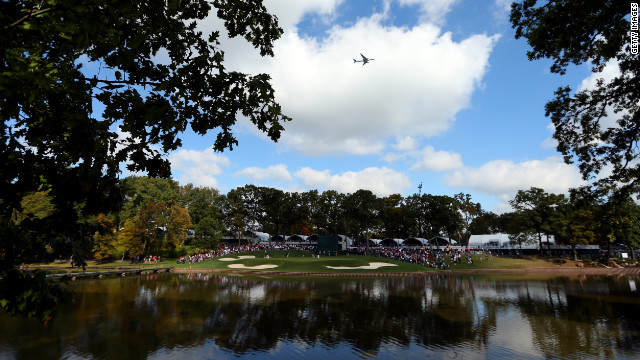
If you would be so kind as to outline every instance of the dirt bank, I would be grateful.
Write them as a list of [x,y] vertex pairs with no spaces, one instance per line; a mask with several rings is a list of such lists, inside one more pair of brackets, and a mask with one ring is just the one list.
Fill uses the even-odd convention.
[[617,275],[640,276],[640,267],[614,268],[603,268],[577,267],[575,268],[538,268],[516,269],[476,269],[454,270],[447,270],[424,272],[390,273],[314,273],[292,272],[246,270],[216,269],[173,269],[172,272],[179,273],[213,273],[239,275],[284,276],[334,277],[397,277],[438,275],[449,274],[542,274],[563,276],[564,275]]

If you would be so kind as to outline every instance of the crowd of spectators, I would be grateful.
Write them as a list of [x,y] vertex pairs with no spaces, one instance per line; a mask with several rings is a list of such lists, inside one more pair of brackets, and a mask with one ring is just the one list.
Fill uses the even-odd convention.
[[[419,265],[442,269],[450,268],[450,266],[458,264],[465,259],[469,265],[473,264],[472,254],[480,255],[480,261],[482,261],[483,257],[487,260],[492,257],[492,253],[486,253],[482,250],[474,249],[454,249],[448,248],[435,250],[427,248],[391,247],[374,247],[369,249],[376,256],[407,262]],[[356,254],[364,255],[367,251],[363,246],[355,249]]]
[[[472,266],[473,260],[471,254],[480,255],[479,260],[488,259],[494,255],[479,249],[457,249],[447,248],[441,249],[398,247],[373,247],[368,250],[376,256],[440,269],[446,269],[465,261]],[[314,257],[327,256],[337,256],[339,252],[318,251],[316,245],[285,244],[281,243],[275,243],[271,244],[229,245],[213,251],[179,258],[179,263],[194,263],[231,254],[239,254],[252,251],[265,251],[265,258],[270,250],[299,250],[312,252]],[[365,255],[367,250],[365,247],[357,247],[349,250],[346,254],[359,255]]]

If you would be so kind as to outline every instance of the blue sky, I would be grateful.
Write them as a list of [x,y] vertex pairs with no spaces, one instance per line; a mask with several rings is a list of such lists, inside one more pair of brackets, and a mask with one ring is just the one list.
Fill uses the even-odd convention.
[[[182,149],[168,155],[172,165],[174,178],[183,184],[214,187],[225,193],[238,186],[250,184],[280,188],[287,191],[325,190],[332,189],[347,193],[366,188],[382,197],[396,192],[406,196],[417,192],[421,182],[423,193],[452,196],[461,192],[468,193],[487,210],[502,212],[508,210],[508,202],[518,190],[536,186],[555,193],[566,193],[567,189],[583,183],[575,166],[566,165],[555,149],[549,119],[544,116],[544,106],[558,86],[568,85],[575,89],[586,87],[594,78],[587,67],[571,68],[564,77],[550,73],[548,60],[528,61],[526,54],[528,47],[524,39],[516,40],[508,20],[509,1],[435,0],[265,0],[266,7],[278,17],[285,33],[275,45],[273,58],[261,58],[255,49],[241,39],[230,39],[223,42],[227,68],[248,73],[269,72],[282,110],[293,118],[277,143],[272,142],[241,118],[234,129],[240,144],[232,151],[217,153],[210,150],[216,133],[203,137],[185,133]],[[204,32],[222,28],[220,21],[213,16],[199,24]],[[359,57],[359,52],[376,59],[365,66],[352,60]]]

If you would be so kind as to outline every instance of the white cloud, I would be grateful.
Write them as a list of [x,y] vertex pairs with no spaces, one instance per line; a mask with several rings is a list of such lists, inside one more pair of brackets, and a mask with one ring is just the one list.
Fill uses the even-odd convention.
[[341,4],[344,0],[306,0],[302,1],[280,0],[265,0],[264,3],[269,12],[277,16],[279,24],[283,29],[290,29],[296,26],[306,14],[313,13],[317,14],[326,18],[326,22],[334,16],[337,6]]
[[379,196],[385,196],[396,193],[402,193],[407,189],[411,187],[411,182],[406,175],[385,167],[380,168],[374,167],[367,168],[358,172],[349,171],[341,174],[332,174],[330,170],[319,171],[308,167],[304,167],[295,173],[295,176],[301,179],[304,187],[322,190],[335,190],[344,193],[352,193],[361,189],[369,190]]
[[267,180],[286,181],[290,181],[293,179],[291,175],[287,169],[287,165],[281,164],[276,165],[272,165],[267,168],[253,167],[249,167],[236,173],[242,175],[243,175],[249,178],[260,181],[267,179]]
[[393,146],[396,150],[401,151],[409,151],[415,149],[417,146],[417,141],[414,137],[408,136],[407,136],[397,139],[397,143]]
[[[325,38],[314,38],[301,35],[294,26],[285,26],[285,33],[274,45],[275,58],[263,58],[243,39],[222,40],[221,48],[225,50],[225,66],[229,69],[251,74],[260,73],[270,74],[276,97],[284,112],[294,120],[284,125],[285,130],[279,143],[284,149],[291,149],[313,155],[340,154],[345,153],[359,155],[382,153],[389,139],[418,138],[439,135],[447,131],[455,119],[456,114],[469,106],[472,93],[479,87],[488,67],[489,55],[500,36],[480,34],[455,42],[451,33],[442,33],[439,27],[429,22],[419,24],[411,28],[384,25],[385,14],[374,14],[367,18],[361,18],[350,26],[333,26],[327,33]],[[333,14],[339,1],[296,2],[293,9],[286,8],[293,2],[281,0],[268,3],[269,9],[290,24],[297,23],[306,13]],[[214,15],[200,24],[204,32],[220,28],[221,24]],[[351,60],[361,53],[376,59],[365,66]],[[451,5],[452,1],[421,1],[422,6],[446,7]],[[241,127],[261,137],[265,136],[247,121],[239,121]]]
[[426,146],[421,152],[418,160],[411,168],[411,170],[418,171],[446,171],[459,169],[463,167],[461,155],[457,153],[446,151],[437,151],[431,146]]
[[578,91],[588,90],[592,90],[596,88],[597,83],[599,79],[603,79],[606,83],[621,75],[618,62],[615,59],[608,62],[603,69],[602,72],[597,73],[593,73],[588,77],[582,80],[581,84],[578,88]]
[[396,162],[400,160],[406,159],[409,155],[409,153],[405,152],[400,153],[398,152],[390,152],[385,154],[382,158],[385,162],[391,163]]
[[[259,70],[272,74],[277,99],[285,112],[294,119],[286,124],[281,143],[286,147],[317,155],[331,153],[372,154],[382,152],[388,138],[427,137],[442,134],[450,127],[459,111],[469,106],[471,94],[479,84],[488,66],[488,57],[498,36],[474,35],[460,42],[453,42],[450,33],[440,34],[440,29],[430,24],[422,24],[411,29],[381,26],[378,17],[360,20],[350,28],[334,27],[326,40],[303,38],[294,32],[287,33],[277,44],[275,58]],[[361,52],[376,59],[365,66],[354,64],[351,59]]]
[[570,189],[584,184],[577,167],[565,164],[560,157],[550,157],[543,160],[535,160],[516,163],[510,160],[497,160],[489,162],[478,168],[467,168],[453,172],[446,179],[447,185],[454,187],[463,187],[470,188],[483,193],[495,195],[503,199],[511,199],[520,190],[526,190],[532,187],[538,187],[552,193],[565,193]]
[[[593,90],[597,88],[598,81],[603,80],[605,85],[612,80],[620,76],[621,74],[618,62],[615,59],[608,62],[603,69],[602,72],[597,73],[593,73],[588,77],[583,80],[577,90],[579,92],[586,90]],[[621,114],[614,115],[614,110],[612,106],[607,106],[606,109],[607,116],[600,121],[600,125],[602,128],[617,127],[616,119],[620,118]]]
[[437,24],[443,24],[446,14],[450,12],[452,7],[456,3],[460,0],[398,0],[399,4],[404,6],[411,5],[415,5],[419,6],[421,12],[424,20]]
[[[554,149],[558,146],[558,141],[552,137],[551,136],[547,138],[541,143],[541,147],[547,149]],[[550,133],[554,133],[555,131],[555,127],[553,123],[549,123],[547,127],[547,129]]]
[[223,172],[223,168],[228,167],[230,163],[229,159],[222,155],[216,153],[210,148],[202,151],[183,149],[177,150],[169,155],[169,161],[171,162],[172,170],[181,172],[181,176],[177,180],[182,184],[192,183],[197,186],[218,187],[218,183],[215,177]]
[[506,16],[510,13],[511,5],[513,1],[514,0],[495,0],[494,4],[496,8],[495,12],[494,13],[497,18],[501,18]]

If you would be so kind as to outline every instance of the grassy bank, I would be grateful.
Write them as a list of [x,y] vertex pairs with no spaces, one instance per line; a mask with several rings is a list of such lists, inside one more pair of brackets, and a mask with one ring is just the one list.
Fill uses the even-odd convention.
[[[404,262],[370,256],[349,255],[320,257],[320,259],[314,258],[310,252],[296,251],[289,251],[289,257],[286,256],[287,251],[273,250],[269,252],[270,258],[265,258],[264,252],[258,251],[239,254],[235,254],[191,264],[175,265],[176,268],[190,269],[194,270],[201,269],[227,269],[232,270],[229,266],[233,264],[241,264],[248,268],[254,268],[263,265],[277,265],[277,267],[263,270],[266,271],[290,272],[309,273],[333,273],[340,272],[349,273],[372,272],[382,273],[393,272],[423,272],[428,270],[424,267]],[[366,266],[373,262],[383,262],[395,265],[395,266],[382,267],[374,270],[358,269],[345,269],[337,270],[328,268],[328,266],[355,267]],[[226,259],[236,259],[240,256],[255,256],[255,258],[235,260],[231,261],[223,261]]]
[[[310,252],[290,251],[288,259],[285,251],[269,251],[270,259],[265,258],[264,252],[251,252],[240,254],[236,254],[192,264],[174,265],[178,268],[195,270],[200,269],[229,269],[230,264],[241,264],[248,268],[264,265],[277,265],[277,267],[261,271],[324,273],[364,273],[368,272],[385,273],[412,272],[421,272],[434,271],[435,269],[400,261],[372,256],[348,255],[325,257],[318,259],[313,258]],[[465,259],[462,263],[455,265],[447,260],[450,269],[469,270],[474,269],[478,270],[485,269],[511,269],[576,267],[575,261],[532,257],[527,257],[523,259],[516,259],[509,257],[490,257],[487,261],[485,256],[481,262],[480,255],[472,255],[473,264],[468,264]],[[397,265],[395,266],[383,267],[376,269],[331,269],[327,266],[354,267],[365,266],[376,262],[382,262]],[[256,256],[251,259],[238,259],[238,256]],[[221,261],[225,258],[239,260]]]
[[[88,269],[104,269],[133,267],[138,268],[168,266],[180,269],[203,270],[207,269],[226,270],[234,271],[228,266],[234,264],[240,264],[249,269],[263,265],[273,265],[277,266],[263,271],[314,273],[394,273],[435,271],[435,269],[400,261],[372,256],[348,255],[322,257],[318,259],[314,258],[310,252],[295,250],[288,251],[289,257],[286,250],[269,250],[270,258],[265,258],[264,251],[258,251],[229,255],[191,264],[177,264],[175,259],[166,259],[159,263],[141,264],[132,264],[118,261],[105,263],[88,262]],[[448,260],[446,262],[451,270],[513,269],[556,268],[576,268],[576,262],[569,260],[542,258],[535,256],[531,256],[521,259],[494,256],[480,261],[480,255],[472,255],[473,264],[468,264],[464,258],[461,264],[455,265]],[[375,262],[381,262],[396,265],[374,269],[332,269],[327,266],[352,267],[366,266]],[[69,269],[68,262],[44,264],[30,264],[28,268],[55,269]],[[254,256],[254,258],[237,259],[240,256]],[[234,259],[231,261],[224,261],[224,259]]]

